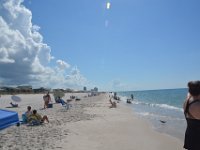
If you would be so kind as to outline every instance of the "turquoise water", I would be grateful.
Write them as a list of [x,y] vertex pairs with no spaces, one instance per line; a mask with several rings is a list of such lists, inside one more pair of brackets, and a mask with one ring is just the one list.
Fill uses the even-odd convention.
[[[181,140],[185,139],[184,138],[184,134],[186,126],[186,122],[184,117],[183,112],[182,106],[187,94],[187,89],[164,89],[160,90],[156,90],[138,91],[133,91],[117,92],[117,94],[121,99],[124,103],[126,103],[126,99],[130,97],[132,93],[134,95],[134,99],[132,103],[133,104],[125,104],[128,106],[132,108],[138,115],[138,116],[149,120],[157,131],[165,133],[178,138]],[[162,123],[160,122],[161,120],[166,122],[167,123]]]

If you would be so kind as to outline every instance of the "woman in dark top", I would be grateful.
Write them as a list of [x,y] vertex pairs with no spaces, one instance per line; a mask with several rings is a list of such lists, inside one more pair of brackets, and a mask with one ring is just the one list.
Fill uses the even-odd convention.
[[189,92],[186,100],[184,104],[184,112],[187,123],[187,128],[185,134],[184,148],[190,150],[200,150],[200,81],[190,81],[188,84],[188,90]]

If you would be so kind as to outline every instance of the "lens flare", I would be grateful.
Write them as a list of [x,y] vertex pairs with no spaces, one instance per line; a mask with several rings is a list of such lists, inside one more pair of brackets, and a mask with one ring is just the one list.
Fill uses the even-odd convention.
[[106,4],[106,9],[109,10],[111,6],[111,4],[112,3],[108,2]]

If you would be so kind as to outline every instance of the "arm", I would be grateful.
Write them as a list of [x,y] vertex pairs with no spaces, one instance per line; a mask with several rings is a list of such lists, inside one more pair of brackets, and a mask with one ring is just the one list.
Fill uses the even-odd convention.
[[188,93],[185,101],[183,105],[183,108],[185,112],[187,102],[191,99],[192,96]]

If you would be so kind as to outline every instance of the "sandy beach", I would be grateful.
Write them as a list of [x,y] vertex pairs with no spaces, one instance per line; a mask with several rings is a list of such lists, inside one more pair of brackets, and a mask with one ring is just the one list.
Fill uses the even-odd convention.
[[[35,94],[19,95],[22,100],[19,104],[19,108],[5,108],[10,105],[11,99],[11,95],[2,95],[0,99],[0,108],[10,110],[17,111],[21,120],[21,114],[25,112],[28,105],[32,106],[32,109],[37,109],[40,114],[48,116],[50,123],[45,123],[39,126],[30,126],[22,125],[19,127],[13,126],[0,131],[0,150],[22,150],[20,149],[28,150],[68,150],[66,149],[75,150],[182,150],[183,141],[180,140],[165,134],[154,131],[150,123],[137,117],[132,110],[131,110],[122,103],[117,103],[117,108],[109,108],[109,94],[102,94],[98,96],[86,97],[88,95],[80,92],[72,95],[78,96],[82,100],[78,101],[74,100],[71,102],[72,106],[69,110],[67,110],[59,104],[54,104],[53,108],[43,109],[43,102],[42,98],[43,94]],[[64,100],[68,99],[72,94],[70,94],[65,94]],[[54,101],[53,96],[51,95],[53,103]]]

